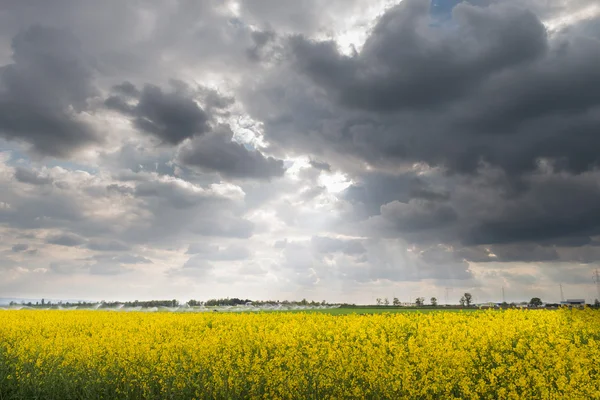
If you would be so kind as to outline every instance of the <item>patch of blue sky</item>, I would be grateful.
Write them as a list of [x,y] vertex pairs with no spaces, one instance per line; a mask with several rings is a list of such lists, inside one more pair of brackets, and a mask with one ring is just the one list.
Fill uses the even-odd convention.
[[477,6],[485,6],[490,4],[492,0],[432,0],[430,7],[430,14],[432,22],[432,26],[442,27],[451,27],[455,26],[452,21],[452,13],[454,8],[462,2]]

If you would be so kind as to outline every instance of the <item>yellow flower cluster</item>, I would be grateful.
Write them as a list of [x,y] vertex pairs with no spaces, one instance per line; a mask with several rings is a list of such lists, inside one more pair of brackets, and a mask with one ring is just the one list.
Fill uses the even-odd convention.
[[397,399],[401,398],[488,399],[600,399],[600,312],[588,309],[548,311],[494,311],[467,313],[410,313],[336,316],[323,314],[267,313],[248,314],[126,313],[90,311],[0,311],[0,398],[77,399],[145,399],[262,398]]

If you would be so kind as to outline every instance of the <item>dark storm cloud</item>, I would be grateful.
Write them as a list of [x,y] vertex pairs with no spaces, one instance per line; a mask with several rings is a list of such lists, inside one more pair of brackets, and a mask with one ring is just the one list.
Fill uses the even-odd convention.
[[[598,110],[600,95],[593,89],[600,80],[600,42],[576,32],[548,33],[532,11],[503,3],[481,8],[463,3],[454,9],[454,26],[432,27],[427,21],[427,2],[403,1],[380,18],[361,51],[350,57],[340,53],[334,42],[319,42],[296,35],[289,40],[292,67],[315,84],[315,89],[301,88],[302,82],[289,71],[286,84],[295,88],[296,97],[283,102],[277,96],[278,86],[270,82],[260,94],[266,102],[262,107],[270,107],[267,122],[267,138],[311,152],[322,152],[324,148],[356,156],[372,163],[424,162],[445,168],[452,172],[475,173],[483,162],[500,167],[516,179],[521,174],[536,170],[539,158],[553,159],[557,168],[577,173],[587,170],[598,164],[599,158],[594,150],[597,137],[594,133],[600,121]],[[316,87],[324,89],[329,103],[322,98]],[[309,106],[310,100],[321,107],[318,111]],[[287,104],[294,105],[297,118]]]
[[15,177],[19,182],[26,183],[33,185],[44,185],[52,183],[54,181],[48,176],[43,176],[34,171],[21,167],[15,167]]
[[600,187],[597,182],[597,175],[592,175],[573,177],[563,176],[540,176],[531,180],[529,190],[511,201],[499,204],[497,209],[490,212],[487,217],[481,218],[473,228],[464,236],[464,242],[469,244],[506,243],[537,241],[544,243],[551,243],[555,240],[560,244],[570,244],[565,239],[573,238],[579,241],[583,238],[600,234]]
[[533,13],[509,7],[496,7],[485,9],[462,4],[455,8],[454,16],[459,25],[458,29],[433,32],[427,26],[429,2],[418,0],[405,0],[382,16],[371,33],[360,53],[353,57],[344,56],[339,53],[334,42],[312,42],[300,37],[293,38],[290,43],[297,67],[317,83],[328,89],[342,104],[356,108],[379,111],[435,107],[467,94],[491,74],[532,61],[544,54],[547,47],[547,39],[545,27]]
[[208,116],[193,100],[177,93],[163,93],[161,89],[155,86],[146,85],[142,91],[139,102],[134,111],[136,116],[135,123],[136,126],[146,132],[157,136],[165,142],[171,144],[177,144],[189,137],[207,132],[210,129],[208,125]]
[[12,41],[13,63],[0,67],[0,135],[7,139],[29,143],[36,152],[46,155],[65,157],[75,150],[91,143],[99,143],[100,139],[90,126],[78,119],[78,114],[88,110],[88,101],[99,93],[93,84],[94,70],[92,60],[86,55],[77,39],[67,32],[56,28],[33,26],[15,36]]
[[438,229],[455,222],[458,218],[456,211],[450,205],[424,200],[411,200],[407,203],[402,203],[397,201],[381,206],[381,216],[382,220],[403,232],[408,233],[431,229]]
[[233,133],[228,126],[221,126],[215,131],[200,137],[195,138],[181,149],[178,160],[184,165],[207,172],[217,172],[221,175],[228,178],[243,178],[266,179],[282,176],[284,172],[284,162],[269,156],[265,156],[257,150],[248,150],[243,144],[232,141]]
[[[199,106],[193,98],[186,93],[175,91],[166,93],[159,87],[147,84],[142,89],[135,106],[129,104],[125,98],[113,95],[105,100],[105,105],[109,108],[131,116],[135,127],[144,132],[158,138],[164,143],[173,145],[178,144],[187,138],[205,133],[210,130],[208,114]],[[120,92],[127,91],[129,95],[137,95],[135,87],[126,82],[115,88]]]

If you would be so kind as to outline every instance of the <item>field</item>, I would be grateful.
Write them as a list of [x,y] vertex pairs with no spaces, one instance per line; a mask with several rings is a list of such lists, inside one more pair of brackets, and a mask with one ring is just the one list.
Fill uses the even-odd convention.
[[462,309],[456,308],[449,308],[445,309],[437,308],[417,308],[395,307],[364,307],[361,306],[357,307],[346,307],[322,309],[302,310],[287,310],[282,312],[291,313],[314,313],[334,315],[338,315],[357,314],[361,315],[370,314],[393,313],[421,313],[444,312],[465,312],[467,313],[477,311],[479,310],[476,308],[466,308]]
[[0,399],[141,399],[332,398],[394,398],[514,399],[529,398],[600,399],[600,313],[595,310],[438,312],[368,313],[359,308],[357,313],[336,316],[325,313],[153,313],[90,311],[0,311]]

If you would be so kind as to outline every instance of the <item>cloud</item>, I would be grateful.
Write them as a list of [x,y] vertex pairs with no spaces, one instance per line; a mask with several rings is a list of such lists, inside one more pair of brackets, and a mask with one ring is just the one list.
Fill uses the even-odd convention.
[[381,211],[381,219],[384,223],[392,226],[403,232],[408,233],[431,229],[438,229],[456,221],[458,217],[454,209],[450,206],[429,201],[412,199],[407,203],[403,203],[395,201],[382,206]]
[[51,244],[70,247],[75,247],[81,245],[85,243],[85,239],[73,234],[65,233],[59,234],[51,235],[46,238],[46,243]]
[[131,247],[125,243],[120,242],[115,240],[93,239],[87,243],[87,246],[90,250],[106,252],[125,251],[129,251]]
[[195,243],[190,245],[186,254],[197,255],[198,260],[200,258],[210,261],[231,261],[244,260],[250,258],[252,254],[248,248],[238,245],[231,245],[226,247],[222,247],[214,245],[207,245],[200,243]]
[[328,163],[320,161],[312,160],[310,160],[309,163],[312,167],[318,170],[330,172],[331,171],[331,167]]
[[16,167],[14,176],[19,182],[26,183],[34,185],[44,185],[52,183],[52,179],[47,176],[43,176],[38,174],[37,173],[22,167]]
[[189,94],[175,90],[166,93],[159,87],[147,83],[139,93],[136,88],[127,81],[115,87],[118,92],[124,93],[128,96],[137,96],[137,104],[131,106],[124,97],[116,96],[111,96],[105,100],[105,105],[109,108],[131,116],[134,126],[143,132],[155,136],[165,144],[175,145],[192,136],[204,134],[210,130],[208,115]]
[[152,261],[144,257],[138,255],[128,254],[116,254],[118,255],[110,254],[100,254],[92,257],[92,260],[98,261],[100,263],[117,264],[124,265],[147,264],[152,264]]
[[99,94],[94,84],[94,71],[92,59],[84,53],[82,46],[77,39],[67,32],[59,29],[36,25],[16,35],[12,40],[13,62],[0,67],[0,136],[10,140],[14,140],[30,144],[35,152],[45,155],[67,157],[74,151],[89,145],[101,143],[101,139],[94,129],[80,118],[81,114],[89,110],[89,101]]
[[354,57],[340,55],[334,42],[318,42],[308,41],[299,35],[291,39],[290,48],[297,68],[327,90],[338,101],[347,106],[368,110],[386,112],[404,109],[414,109],[435,107],[469,93],[485,78],[508,67],[513,67],[533,61],[545,53],[547,45],[547,37],[545,27],[533,13],[517,8],[497,6],[482,8],[461,4],[454,9],[454,17],[459,26],[457,30],[442,30],[436,32],[428,28],[429,2],[417,0],[406,0],[385,13],[374,28],[359,54]]
[[221,126],[218,130],[194,139],[182,147],[178,156],[178,161],[182,164],[206,172],[216,172],[226,178],[242,178],[265,179],[282,176],[284,172],[284,161],[265,156],[257,150],[248,150],[243,144],[232,141],[233,133],[228,126]]
[[29,249],[29,245],[21,243],[12,246],[12,252],[19,253],[19,252],[23,252]]
[[598,157],[588,144],[594,141],[593,129],[598,123],[598,106],[600,99],[589,84],[600,78],[595,67],[600,56],[598,40],[568,30],[550,34],[532,10],[508,4],[495,4],[485,8],[462,3],[454,9],[454,26],[435,27],[428,23],[426,2],[404,1],[382,15],[360,51],[351,56],[340,52],[336,43],[294,36],[287,43],[288,61],[270,72],[273,79],[266,79],[246,96],[254,116],[264,121],[267,139],[284,147],[315,154],[327,153],[330,160],[354,159],[378,168],[400,167],[418,162],[443,168],[453,173],[476,174],[483,162],[502,169],[513,179],[536,170],[540,159],[552,159],[558,169],[578,173],[591,169],[598,163]]

